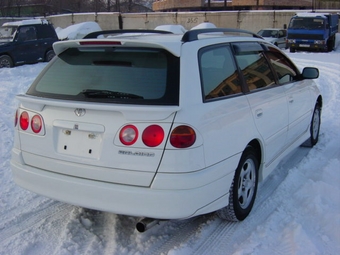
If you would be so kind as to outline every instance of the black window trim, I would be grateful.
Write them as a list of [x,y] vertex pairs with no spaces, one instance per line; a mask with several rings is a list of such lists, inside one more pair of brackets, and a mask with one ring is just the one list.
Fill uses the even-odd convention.
[[[208,103],[227,99],[241,96],[245,95],[245,88],[244,83],[241,78],[241,74],[235,58],[235,54],[231,45],[231,43],[220,43],[218,44],[210,45],[200,48],[197,55],[198,62],[197,60],[199,70],[201,90],[202,102],[204,103]],[[202,72],[202,68],[200,64],[201,62],[201,54],[207,50],[210,50],[214,48],[220,48],[222,47],[229,47],[236,69],[239,78],[241,83],[240,85],[241,87],[241,91],[240,93],[223,96],[214,98],[206,99],[204,95],[203,81]]]
[[[270,48],[276,49],[269,44],[270,43],[263,42],[265,43],[259,42],[254,42],[242,41],[240,42],[234,42],[230,44],[232,44],[232,48],[234,51],[234,56],[236,64],[238,67],[240,74],[240,78],[242,81],[243,86],[244,84],[244,92],[245,94],[249,94],[256,93],[261,91],[279,87],[286,84],[299,81],[301,75],[298,69],[290,59],[288,58],[282,53],[286,58],[289,62],[289,63],[293,65],[298,74],[298,79],[290,82],[279,84],[279,80],[274,68],[268,58],[266,52],[271,52]],[[250,90],[245,78],[236,60],[237,50],[236,46],[238,48],[240,43],[258,44],[259,48],[255,47],[248,50],[240,51],[243,52],[254,52],[253,48],[257,48],[259,53],[262,52],[264,57],[265,58],[270,69],[273,74],[274,78],[275,84],[266,87],[254,89],[255,90]]]

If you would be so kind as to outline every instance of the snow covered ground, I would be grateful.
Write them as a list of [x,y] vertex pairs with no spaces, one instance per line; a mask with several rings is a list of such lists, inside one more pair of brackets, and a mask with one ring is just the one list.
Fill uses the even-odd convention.
[[212,214],[181,221],[164,221],[144,233],[139,233],[134,229],[136,218],[89,210],[66,204],[43,197],[22,189],[13,182],[10,166],[11,149],[13,141],[13,129],[14,113],[17,107],[16,94],[24,93],[38,74],[46,64],[26,65],[10,69],[0,69],[0,226],[0,255],[31,255],[101,254],[167,254],[172,255],[203,254],[231,254],[238,255],[253,254],[258,255],[287,254],[340,254],[340,92],[340,34],[337,34],[337,49],[330,53],[311,53],[299,52],[293,54],[286,52],[300,68],[307,66],[319,67],[320,77],[316,81],[322,92],[324,100],[321,131],[319,142],[313,149],[301,147],[286,157],[264,183],[261,183],[254,208],[250,215],[245,221],[238,223],[224,222]]

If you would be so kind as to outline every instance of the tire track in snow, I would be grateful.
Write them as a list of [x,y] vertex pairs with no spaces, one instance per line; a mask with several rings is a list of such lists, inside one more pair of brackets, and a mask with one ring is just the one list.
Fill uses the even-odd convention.
[[19,234],[25,231],[33,228],[34,226],[47,219],[59,219],[70,213],[70,212],[74,206],[67,204],[61,202],[53,201],[48,206],[42,209],[41,208],[37,208],[38,211],[33,212],[27,215],[27,213],[19,215],[16,219],[11,222],[11,226],[7,227],[3,230],[1,230],[0,235],[0,246],[8,239],[10,239]]
[[147,254],[153,255],[166,254],[175,247],[180,247],[182,243],[183,244],[187,244],[190,239],[194,236],[205,223],[214,217],[214,215],[212,214],[207,214],[209,215],[205,215],[192,218],[187,220],[186,219],[184,223],[179,224],[174,231],[173,235],[172,235],[167,239],[162,241],[161,245],[151,247],[151,249],[147,251]]

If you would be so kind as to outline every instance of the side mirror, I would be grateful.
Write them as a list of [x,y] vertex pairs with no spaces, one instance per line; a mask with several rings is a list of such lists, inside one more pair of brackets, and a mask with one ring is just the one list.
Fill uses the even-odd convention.
[[315,79],[319,77],[319,70],[317,68],[311,67],[305,67],[303,70],[302,74],[302,78],[305,79]]

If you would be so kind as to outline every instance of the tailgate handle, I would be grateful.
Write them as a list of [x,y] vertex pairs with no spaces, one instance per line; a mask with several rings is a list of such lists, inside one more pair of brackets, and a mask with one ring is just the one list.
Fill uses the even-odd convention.
[[104,126],[102,125],[97,124],[80,122],[76,122],[60,120],[56,120],[53,122],[53,126],[55,127],[72,130],[86,131],[89,132],[103,133],[105,130]]

